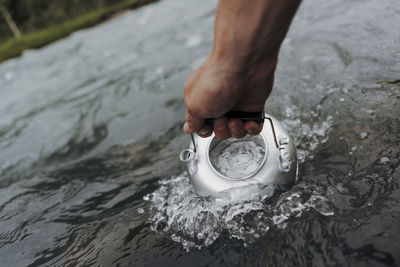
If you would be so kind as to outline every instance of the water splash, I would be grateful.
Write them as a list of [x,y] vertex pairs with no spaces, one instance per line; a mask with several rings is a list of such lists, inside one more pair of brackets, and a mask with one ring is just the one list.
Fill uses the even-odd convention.
[[[281,195],[274,194],[274,189],[270,189],[272,193],[265,197],[255,194],[248,194],[247,198],[234,203],[224,199],[206,198],[197,195],[189,180],[187,173],[182,174],[159,182],[160,186],[156,191],[145,196],[144,200],[150,202],[150,219],[152,230],[166,234],[173,240],[179,243],[188,251],[193,248],[202,248],[213,244],[223,233],[227,233],[229,237],[239,239],[246,246],[267,233],[272,226],[278,229],[285,229],[293,218],[301,217],[307,211],[314,210],[323,216],[332,216],[334,212],[332,206],[326,197],[326,189],[310,185],[299,184]],[[320,145],[328,141],[328,137],[334,121],[332,115],[322,119],[319,113],[321,107],[317,106],[309,113],[299,112],[296,107],[288,108],[285,113],[285,117],[282,121],[293,137],[297,148],[300,163],[313,156],[312,152]],[[223,151],[219,151],[217,159],[223,158]],[[250,151],[258,151],[253,146]],[[232,147],[233,151],[238,148]],[[230,162],[219,162],[225,164]]]
[[299,163],[303,163],[307,157],[311,158],[313,157],[312,153],[319,145],[328,142],[328,135],[332,127],[334,120],[330,114],[325,119],[319,118],[317,121],[315,118],[320,116],[319,112],[320,112],[322,108],[319,104],[310,112],[303,112],[294,106],[286,108],[285,113],[285,117],[282,121],[285,128],[289,130],[290,134],[293,138],[296,146],[297,154]]
[[279,196],[278,200],[271,204],[264,199],[256,196],[252,199],[248,199],[233,203],[223,199],[207,198],[198,196],[189,181],[187,173],[182,174],[159,182],[160,186],[156,191],[145,196],[143,199],[150,202],[149,220],[153,231],[164,233],[173,240],[179,243],[188,251],[193,248],[199,249],[211,245],[223,233],[228,233],[229,237],[242,240],[245,246],[253,242],[258,238],[266,234],[271,227],[285,228],[292,217],[299,217],[306,211],[313,209],[325,216],[333,215],[333,211],[323,193],[316,190],[312,192],[305,192],[301,186]]

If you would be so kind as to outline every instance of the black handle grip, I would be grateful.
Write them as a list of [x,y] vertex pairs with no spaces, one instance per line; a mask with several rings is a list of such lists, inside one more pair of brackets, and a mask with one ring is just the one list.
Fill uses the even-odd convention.
[[[231,119],[232,118],[237,118],[241,120],[242,122],[253,121],[257,123],[263,123],[265,118],[265,113],[263,112],[249,112],[235,111],[231,111],[223,115]],[[204,121],[207,123],[208,123],[212,124],[214,120],[213,118],[208,118]]]

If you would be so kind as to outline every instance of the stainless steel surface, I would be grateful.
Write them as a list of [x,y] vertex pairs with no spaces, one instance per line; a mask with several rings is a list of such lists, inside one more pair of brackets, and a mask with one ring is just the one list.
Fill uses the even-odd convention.
[[[200,195],[207,196],[224,196],[233,199],[241,198],[255,190],[260,191],[268,186],[274,186],[278,185],[286,187],[289,187],[296,183],[297,175],[297,163],[296,150],[293,142],[287,131],[283,127],[280,122],[266,113],[266,121],[263,129],[260,135],[264,141],[266,152],[263,162],[259,168],[253,173],[240,179],[231,179],[215,170],[210,161],[209,156],[210,150],[214,145],[220,141],[213,135],[207,138],[202,138],[194,134],[194,141],[197,145],[197,151],[192,160],[185,160],[188,166],[191,181]],[[187,153],[187,149],[181,153],[181,158],[188,158],[182,153]],[[194,147],[191,143],[189,150],[194,152]],[[241,190],[245,188],[250,190]]]

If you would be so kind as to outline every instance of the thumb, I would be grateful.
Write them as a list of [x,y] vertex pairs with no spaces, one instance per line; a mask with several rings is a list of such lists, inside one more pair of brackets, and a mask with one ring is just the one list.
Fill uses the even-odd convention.
[[205,119],[203,118],[194,116],[187,111],[186,112],[186,121],[184,125],[184,132],[185,132],[190,134],[196,132],[201,129],[205,121]]

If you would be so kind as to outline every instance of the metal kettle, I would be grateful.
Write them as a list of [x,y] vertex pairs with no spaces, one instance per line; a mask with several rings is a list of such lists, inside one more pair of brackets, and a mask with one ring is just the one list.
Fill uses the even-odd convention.
[[[267,114],[261,113],[264,124],[263,128],[260,134],[256,136],[252,136],[248,135],[241,139],[230,138],[226,140],[219,140],[214,134],[207,138],[202,138],[195,134],[191,137],[193,141],[188,148],[181,152],[180,159],[187,164],[188,171],[191,182],[194,186],[198,194],[203,196],[226,197],[232,200],[244,198],[254,194],[266,194],[266,188],[270,191],[271,187],[282,187],[289,188],[297,182],[298,168],[297,159],[295,146],[292,139],[279,121]],[[221,152],[227,147],[237,142],[251,142],[262,149],[265,153],[258,159],[256,167],[250,168],[249,172],[236,175],[232,173],[228,174],[220,169],[210,157]],[[244,119],[240,116],[243,121],[250,120],[261,121],[248,116]],[[248,164],[256,164],[253,162],[248,162]]]

